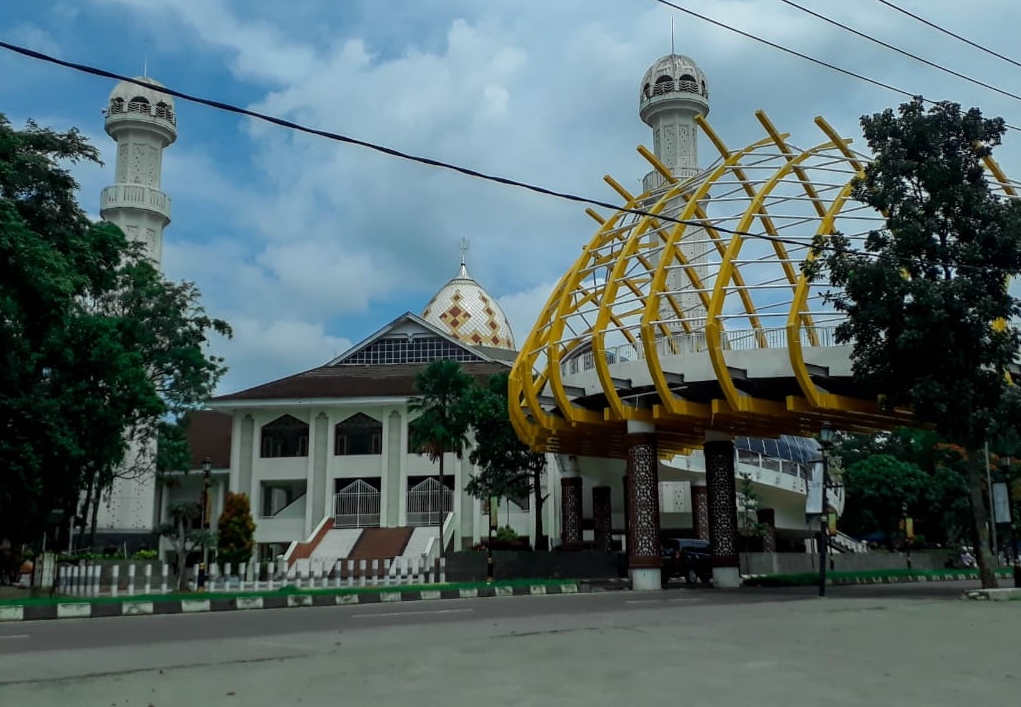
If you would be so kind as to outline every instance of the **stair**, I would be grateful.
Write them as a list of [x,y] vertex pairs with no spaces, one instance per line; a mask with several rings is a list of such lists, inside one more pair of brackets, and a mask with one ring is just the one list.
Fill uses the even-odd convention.
[[402,554],[413,532],[413,528],[365,528],[347,557],[356,560],[388,559],[396,557]]

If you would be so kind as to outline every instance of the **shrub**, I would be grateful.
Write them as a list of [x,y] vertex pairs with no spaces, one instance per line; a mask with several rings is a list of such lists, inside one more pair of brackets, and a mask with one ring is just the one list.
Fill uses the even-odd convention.
[[251,514],[250,502],[246,494],[227,492],[225,500],[224,509],[218,521],[218,558],[220,562],[236,564],[246,563],[251,560],[254,548],[254,532],[256,526]]

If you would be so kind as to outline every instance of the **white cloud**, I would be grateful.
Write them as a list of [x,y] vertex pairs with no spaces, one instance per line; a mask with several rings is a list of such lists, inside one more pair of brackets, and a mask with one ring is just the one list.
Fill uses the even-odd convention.
[[[436,0],[352,0],[344,3],[205,0],[91,0],[94,8],[131,19],[176,62],[167,82],[192,87],[203,75],[198,65],[226,65],[234,81],[202,94],[243,96],[250,107],[315,127],[485,171],[616,203],[620,199],[600,181],[608,173],[631,190],[649,168],[633,149],[652,138],[637,116],[638,83],[647,66],[670,47],[670,12],[654,2],[603,0]],[[388,321],[396,308],[417,311],[455,271],[458,240],[471,238],[470,271],[501,303],[521,344],[554,284],[595,230],[583,207],[384,156],[371,151],[249,120],[236,122],[180,105],[181,139],[167,153],[163,180],[178,215],[166,233],[166,270],[173,275],[196,280],[207,295],[210,312],[231,312],[240,337],[226,348],[241,379],[274,378],[329,359],[350,315]],[[708,74],[712,99],[711,124],[732,149],[759,139],[764,134],[753,113],[759,107],[805,148],[825,139],[811,121],[821,113],[841,132],[858,138],[857,116],[898,103],[902,98],[676,12],[676,51],[695,57]],[[876,48],[772,0],[702,0],[682,5],[755,34],[909,90],[981,105],[991,114],[1016,114],[1015,104]],[[926,56],[993,82],[1007,84],[1002,65],[873,3],[805,2],[815,9]],[[916,0],[903,5],[996,49],[1013,46],[1012,28],[1021,18],[1021,8],[999,8],[1000,20],[992,24],[973,9],[947,0]],[[706,140],[700,146],[704,165],[717,155]],[[1015,152],[1005,153],[1005,167],[1020,164]]]

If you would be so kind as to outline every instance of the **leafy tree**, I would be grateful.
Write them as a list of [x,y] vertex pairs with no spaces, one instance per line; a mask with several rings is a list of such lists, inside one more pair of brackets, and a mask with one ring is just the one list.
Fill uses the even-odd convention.
[[[412,448],[438,465],[438,479],[440,487],[440,503],[443,510],[444,484],[444,462],[446,453],[452,453],[460,460],[468,443],[468,434],[470,423],[468,401],[475,380],[463,370],[457,360],[439,359],[429,364],[427,368],[416,375],[415,386],[420,394],[409,399],[409,410],[418,416],[410,427]],[[439,522],[440,545],[439,553],[442,558],[445,550],[442,535],[442,525],[446,513],[441,512]]]
[[965,447],[974,531],[983,586],[997,586],[988,545],[988,513],[983,496],[982,444],[999,429],[1018,420],[1019,394],[1009,386],[1004,374],[1018,352],[1021,333],[1009,323],[1021,312],[1018,300],[1008,293],[1008,278],[1021,273],[1021,203],[995,196],[984,173],[983,161],[1001,141],[1005,128],[1002,118],[986,119],[976,107],[964,112],[957,103],[941,102],[927,110],[921,98],[901,105],[897,113],[890,109],[861,119],[864,135],[875,157],[853,186],[852,197],[885,215],[885,227],[869,233],[860,251],[841,233],[820,237],[814,245],[816,260],[805,265],[811,278],[827,270],[831,284],[843,290],[828,297],[848,317],[837,329],[837,342],[853,344],[852,370],[859,381],[883,396],[885,406],[910,407],[917,420]]
[[490,377],[487,386],[475,388],[469,399],[470,413],[476,443],[468,458],[481,470],[466,485],[467,493],[478,499],[522,497],[531,494],[533,498],[535,521],[534,547],[538,550],[548,549],[543,524],[542,510],[545,499],[542,482],[547,466],[545,454],[532,452],[518,437],[510,421],[508,406],[508,374],[502,373]]
[[914,463],[900,460],[888,454],[876,454],[855,462],[845,469],[843,479],[849,513],[845,519],[866,534],[877,532],[883,533],[889,546],[893,550],[893,540],[905,511],[914,516],[925,510],[925,502],[930,496],[931,478]]
[[225,497],[224,508],[218,521],[217,533],[218,549],[218,559],[222,562],[228,562],[237,565],[251,561],[254,548],[254,534],[256,526],[252,517],[249,499],[246,494],[228,492]]
[[738,530],[740,534],[748,538],[762,539],[768,535],[770,528],[768,524],[760,522],[758,518],[758,512],[761,506],[761,500],[753,484],[750,474],[745,473],[740,476],[741,482],[738,490],[739,498]]
[[[15,548],[40,536],[50,510],[60,509],[73,516],[83,492],[93,519],[101,497],[118,473],[139,473],[139,469],[121,470],[129,445],[151,450],[163,418],[197,403],[209,395],[223,371],[222,361],[206,354],[205,343],[210,333],[230,334],[229,326],[202,313],[194,285],[167,283],[145,258],[141,245],[129,242],[116,225],[92,222],[74,199],[77,184],[62,164],[98,160],[98,153],[75,129],[62,134],[30,123],[18,131],[0,114],[0,426],[0,538],[8,537]],[[143,465],[146,473],[153,471],[151,458]]]
[[182,590],[186,588],[187,561],[190,554],[201,548],[213,546],[216,542],[215,534],[209,530],[198,527],[202,512],[201,504],[193,502],[172,503],[168,510],[170,520],[157,528],[157,532],[169,541],[176,557],[175,569],[177,574],[177,589]]

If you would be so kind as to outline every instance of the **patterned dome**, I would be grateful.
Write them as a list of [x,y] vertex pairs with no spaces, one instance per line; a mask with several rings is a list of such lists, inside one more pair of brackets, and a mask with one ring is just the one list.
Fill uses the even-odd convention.
[[423,310],[422,318],[431,324],[446,332],[459,341],[472,346],[486,346],[514,350],[513,334],[505,315],[497,303],[468,273],[463,258],[458,275],[452,279],[437,293]]

